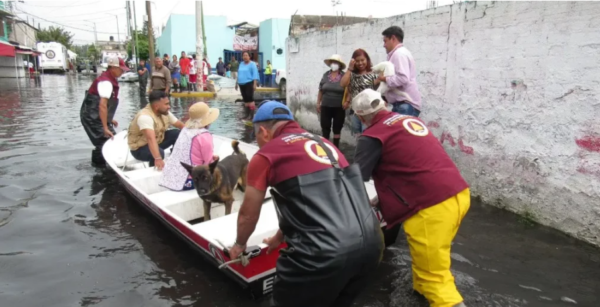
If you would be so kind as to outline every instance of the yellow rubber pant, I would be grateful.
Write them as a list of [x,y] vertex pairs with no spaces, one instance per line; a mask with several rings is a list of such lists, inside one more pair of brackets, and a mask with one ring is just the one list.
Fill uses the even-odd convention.
[[463,302],[463,298],[458,291],[454,282],[454,278],[450,271],[451,261],[450,253],[451,243],[454,238],[463,219],[470,207],[470,190],[467,188],[456,195],[436,205],[422,210],[407,220],[403,224],[409,246],[412,259],[413,288],[426,297],[432,307],[451,307]]

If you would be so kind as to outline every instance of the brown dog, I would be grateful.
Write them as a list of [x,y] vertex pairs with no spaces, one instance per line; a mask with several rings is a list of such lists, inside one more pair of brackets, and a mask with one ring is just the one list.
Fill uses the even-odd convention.
[[233,140],[232,145],[234,153],[221,160],[217,159],[208,165],[204,165],[192,167],[192,166],[182,162],[180,163],[190,174],[197,192],[204,204],[204,220],[210,220],[210,215],[211,203],[225,203],[225,214],[229,215],[232,209],[232,205],[234,201],[233,192],[237,185],[240,190],[245,191],[246,185],[246,177],[247,167],[249,162],[245,154],[239,148],[239,141]]

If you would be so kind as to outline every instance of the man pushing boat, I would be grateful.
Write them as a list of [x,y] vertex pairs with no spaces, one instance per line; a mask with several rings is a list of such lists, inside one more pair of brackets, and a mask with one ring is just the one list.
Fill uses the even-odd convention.
[[108,69],[92,82],[91,86],[87,91],[80,110],[80,117],[82,125],[91,142],[96,147],[92,152],[92,164],[97,165],[101,165],[106,164],[101,152],[101,148],[108,139],[113,137],[116,132],[113,128],[118,126],[118,123],[113,119],[119,102],[118,98],[119,88],[119,84],[117,80],[123,73],[129,71],[123,60],[115,56],[108,58]]
[[349,165],[342,153],[328,141],[304,131],[294,120],[288,107],[276,101],[269,101],[260,106],[253,120],[259,150],[252,158],[248,166],[247,184],[244,199],[239,211],[236,242],[228,252],[232,259],[236,259],[245,251],[247,242],[257,223],[268,186],[279,216],[279,229],[275,236],[264,240],[270,253],[286,241],[287,249],[281,249],[277,264],[271,306],[350,306],[367,282],[367,278],[375,269],[381,260],[384,244],[380,224],[371,208],[358,165]]

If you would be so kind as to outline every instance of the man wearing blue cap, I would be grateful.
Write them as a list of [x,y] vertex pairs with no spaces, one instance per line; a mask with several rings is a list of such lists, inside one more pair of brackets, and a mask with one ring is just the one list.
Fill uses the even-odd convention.
[[358,165],[349,165],[342,153],[331,143],[302,129],[294,119],[288,107],[276,101],[267,101],[259,107],[253,120],[256,137],[260,150],[252,157],[247,170],[247,185],[243,202],[239,211],[236,242],[229,252],[232,260],[245,251],[247,241],[255,229],[268,186],[279,216],[279,229],[275,236],[263,240],[268,246],[267,253],[276,251],[286,243],[287,249],[280,249],[276,268],[277,276],[274,282],[271,306],[351,306],[353,301],[367,283],[367,278],[375,269],[381,259],[384,246],[383,237],[377,218],[371,208]]

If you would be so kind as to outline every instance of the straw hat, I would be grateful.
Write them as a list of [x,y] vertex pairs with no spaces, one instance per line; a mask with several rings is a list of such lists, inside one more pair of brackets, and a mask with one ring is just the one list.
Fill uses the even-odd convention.
[[190,107],[188,112],[189,118],[185,125],[187,128],[192,129],[204,128],[214,122],[219,116],[220,110],[216,108],[210,108],[206,103],[202,102],[197,102]]
[[332,60],[333,61],[338,62],[340,66],[340,70],[344,70],[346,67],[346,65],[339,54],[334,54],[328,58],[324,60],[324,63],[328,66],[330,66]]

